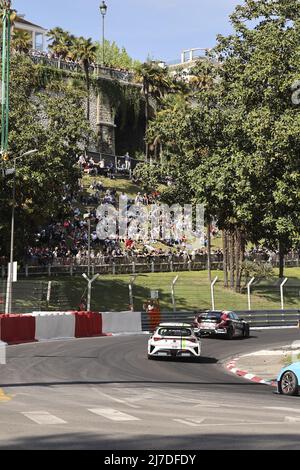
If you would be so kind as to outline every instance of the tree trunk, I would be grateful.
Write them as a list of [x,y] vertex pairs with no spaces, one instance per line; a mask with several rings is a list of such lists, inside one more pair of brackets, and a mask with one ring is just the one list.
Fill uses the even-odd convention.
[[88,123],[90,120],[90,83],[89,68],[87,67],[85,67],[86,80],[87,86],[87,117]]
[[234,232],[230,231],[229,234],[229,263],[230,283],[230,288],[233,289],[234,289],[235,285],[235,260],[234,245],[235,247],[234,238]]
[[283,278],[284,276],[284,268],[285,268],[284,264],[285,254],[284,248],[284,244],[281,239],[279,242],[279,278]]
[[223,230],[222,234],[223,248],[223,263],[224,283],[224,287],[227,288],[228,288],[228,235],[226,230]]
[[146,162],[150,161],[149,160],[149,145],[147,139],[148,128],[150,112],[149,109],[150,109],[149,96],[149,91],[148,87],[146,87],[144,88],[145,100],[145,122],[146,120],[145,127],[145,148]]
[[242,250],[241,244],[242,246],[241,239],[241,232],[239,228],[236,228],[235,233],[235,266],[236,270],[235,287],[236,292],[240,293],[241,285],[241,262],[240,264],[241,258],[241,248]]
[[207,234],[207,262],[208,274],[208,278],[210,283],[212,282],[211,263],[211,220],[209,217],[208,221]]
[[244,269],[243,266],[245,259],[246,242],[245,233],[242,232],[241,235],[241,241],[240,258],[240,270],[241,268],[240,277],[241,278],[240,282],[242,282],[242,278]]
[[161,141],[160,143],[160,148],[159,152],[160,156],[160,164],[163,168],[164,163],[163,154],[163,147]]

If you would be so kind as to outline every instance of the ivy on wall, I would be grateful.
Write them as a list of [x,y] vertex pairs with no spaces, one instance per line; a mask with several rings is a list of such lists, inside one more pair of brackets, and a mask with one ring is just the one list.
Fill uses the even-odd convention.
[[126,124],[128,111],[131,107],[134,111],[135,121],[135,128],[138,124],[140,115],[142,100],[141,89],[136,86],[128,84],[124,84],[116,80],[110,80],[99,77],[92,79],[94,90],[103,94],[107,97],[114,111],[122,116],[121,127],[124,128]]
[[[116,80],[111,80],[92,76],[91,80],[95,93],[99,92],[105,95],[108,99],[115,113],[122,116],[121,123],[121,128],[125,127],[129,110],[134,113],[134,127],[137,127],[143,107],[143,98],[140,87],[133,85],[122,83]],[[77,84],[78,87],[81,88],[80,83],[86,80],[83,73],[68,71],[70,70],[63,70],[39,64],[40,65],[36,65],[38,88],[43,89],[50,85],[54,81],[56,82],[61,80],[72,79],[73,84]]]
[[[122,83],[117,80],[112,80],[93,76],[92,74],[91,79],[92,86],[95,94],[99,93],[107,97],[116,117],[116,152],[122,155],[124,151],[129,151],[133,154],[144,149],[145,125],[145,102],[140,87],[134,85]],[[72,85],[72,87],[84,93],[86,92],[85,74],[68,70],[58,69],[47,65],[35,64],[36,76],[36,87],[38,90],[51,89],[59,90],[60,84],[68,80]]]

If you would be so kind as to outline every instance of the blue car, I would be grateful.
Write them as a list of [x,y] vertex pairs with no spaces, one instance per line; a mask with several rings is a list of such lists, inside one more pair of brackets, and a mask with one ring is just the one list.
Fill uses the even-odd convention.
[[280,394],[287,395],[298,395],[300,390],[300,362],[295,362],[282,369],[279,374],[277,378],[277,389]]

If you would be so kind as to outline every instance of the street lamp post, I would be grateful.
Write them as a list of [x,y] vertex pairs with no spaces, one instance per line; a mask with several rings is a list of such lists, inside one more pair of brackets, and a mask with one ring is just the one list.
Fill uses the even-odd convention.
[[101,5],[100,6],[100,10],[102,17],[102,64],[104,67],[105,59],[105,17],[107,12],[107,8],[108,8],[104,0],[103,0]]
[[11,229],[10,254],[10,261],[8,269],[7,284],[5,313],[7,314],[11,313],[12,309],[12,292],[13,274],[14,252],[14,237],[15,217],[16,195],[16,164],[17,160],[30,155],[34,154],[39,151],[36,148],[35,150],[31,150],[25,153],[18,157],[14,157],[13,180],[12,208]]

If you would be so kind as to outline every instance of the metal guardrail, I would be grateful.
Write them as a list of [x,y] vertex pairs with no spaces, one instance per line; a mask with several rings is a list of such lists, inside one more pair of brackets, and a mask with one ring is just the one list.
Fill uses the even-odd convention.
[[[202,261],[182,261],[178,262],[174,261],[161,260],[138,262],[130,261],[126,263],[122,262],[123,260],[116,258],[116,262],[103,263],[93,259],[91,263],[92,269],[94,273],[105,274],[111,274],[115,275],[122,274],[149,273],[169,272],[200,271],[208,269],[206,260]],[[87,270],[87,259],[79,265],[73,264],[71,259],[62,259],[62,265],[38,265],[26,266],[19,269],[18,274],[19,277],[44,276],[53,277],[51,276],[80,275]],[[211,266],[213,270],[223,270],[223,265],[222,261],[212,261]],[[0,268],[0,277],[5,278],[7,275],[7,267],[3,265]],[[299,263],[297,261],[285,264],[288,267],[297,267]],[[278,267],[276,263],[272,267]]]
[[[300,310],[268,310],[264,311],[260,310],[256,311],[235,311],[239,317],[250,323],[250,327],[263,327],[288,326],[298,326],[300,319]],[[160,322],[192,322],[196,314],[191,311],[187,312],[161,312],[160,317]],[[150,317],[148,313],[142,311],[142,331],[149,331],[151,323]]]

